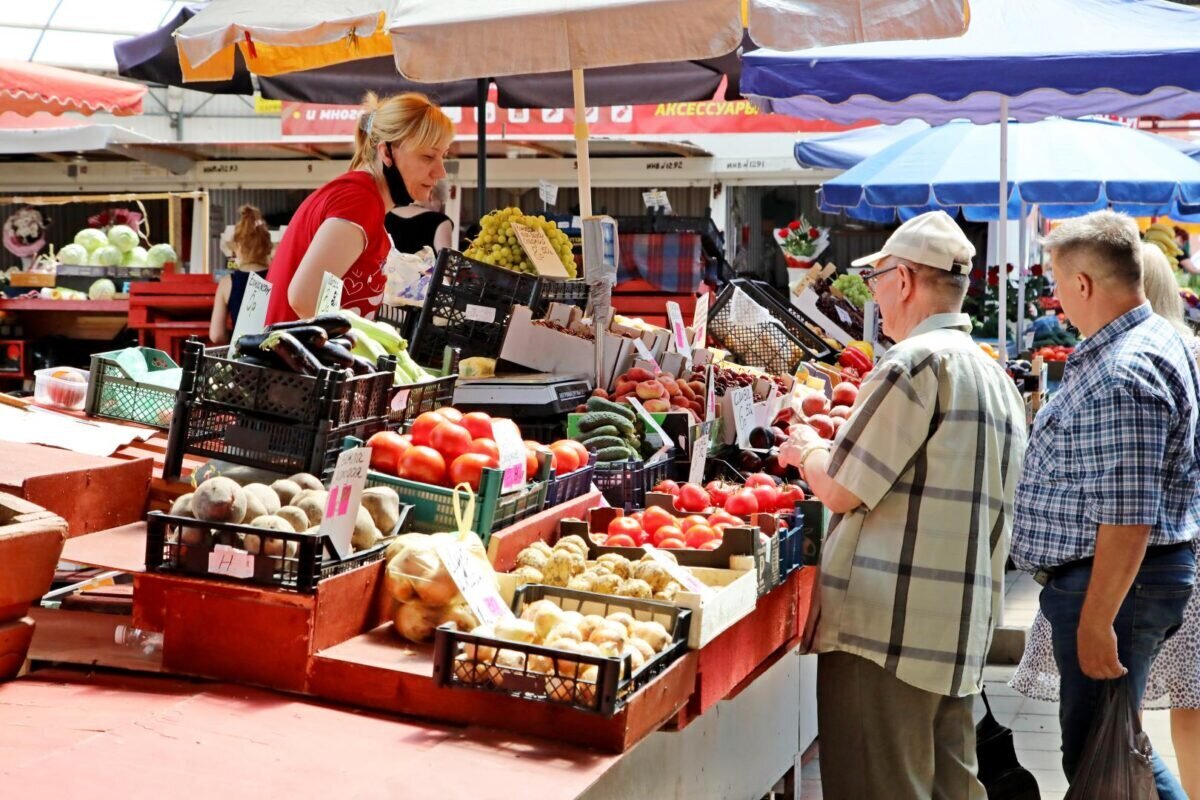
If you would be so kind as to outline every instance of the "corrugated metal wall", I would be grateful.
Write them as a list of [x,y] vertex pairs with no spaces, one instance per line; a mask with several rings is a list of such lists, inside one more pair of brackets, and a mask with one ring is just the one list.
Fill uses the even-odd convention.
[[[592,189],[593,213],[617,216],[631,216],[645,213],[645,206],[642,199],[642,189],[625,187],[607,187]],[[674,214],[681,216],[704,216],[711,204],[711,191],[706,187],[673,187],[666,190]],[[535,187],[526,190],[488,189],[486,206],[489,210],[515,205],[527,213],[540,213],[543,208]],[[578,188],[562,186],[558,192],[557,202],[552,210],[562,213],[578,209],[579,193]],[[466,187],[463,191],[462,212],[464,226],[470,226],[474,216],[476,189]]]

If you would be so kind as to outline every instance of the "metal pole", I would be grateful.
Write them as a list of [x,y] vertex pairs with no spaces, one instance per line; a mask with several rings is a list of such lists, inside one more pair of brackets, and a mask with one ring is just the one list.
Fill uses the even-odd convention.
[[476,221],[481,220],[487,212],[486,203],[487,177],[487,102],[490,83],[490,78],[479,78],[477,82],[477,103],[476,107],[478,116],[477,133],[477,150],[476,163],[477,169],[476,204]]
[[1007,271],[1008,175],[1008,98],[1002,95],[1000,103],[1000,133],[999,192],[998,245],[997,250],[999,279],[998,290],[998,331],[999,345],[998,349],[1002,359],[1007,360]]
[[1018,285],[1017,346],[1018,354],[1024,349],[1026,312],[1025,303],[1026,274],[1028,249],[1027,244],[1027,223],[1028,207],[1023,201],[1021,207],[1021,216],[1019,222],[1019,255],[1018,268],[1019,272]]

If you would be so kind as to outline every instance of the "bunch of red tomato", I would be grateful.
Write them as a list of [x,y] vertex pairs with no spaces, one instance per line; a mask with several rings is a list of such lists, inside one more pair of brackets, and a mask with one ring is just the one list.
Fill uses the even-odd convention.
[[617,517],[609,524],[604,545],[612,547],[639,547],[646,544],[665,549],[691,549],[714,550],[721,546],[724,532],[727,528],[747,524],[726,510],[718,510],[708,515],[692,514],[679,519],[668,510],[657,506],[651,506],[645,510],[626,516]]
[[1046,346],[1039,348],[1033,353],[1034,357],[1041,356],[1045,362],[1065,362],[1074,351],[1074,347],[1056,345],[1052,346]]
[[804,491],[798,486],[788,484],[778,485],[775,478],[765,473],[749,475],[744,486],[715,480],[702,487],[691,483],[679,484],[670,480],[661,481],[652,491],[673,494],[675,509],[688,513],[705,511],[711,508],[720,508],[732,515],[745,517],[755,513],[772,513],[792,510],[795,503],[805,500]]
[[[499,453],[493,430],[494,419],[485,412],[463,413],[450,406],[418,415],[407,434],[386,431],[375,434],[366,444],[372,448],[370,467],[374,470],[404,479],[440,486],[455,486],[465,482],[478,492],[484,469],[499,467]],[[569,440],[561,440],[549,446],[526,440],[526,475],[531,481],[539,472],[539,451],[548,454],[557,473],[564,474],[586,464],[589,454],[582,444]]]

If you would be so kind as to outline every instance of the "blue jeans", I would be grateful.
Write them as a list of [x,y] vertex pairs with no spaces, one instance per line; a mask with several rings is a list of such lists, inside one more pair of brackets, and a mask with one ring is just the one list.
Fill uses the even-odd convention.
[[[1191,547],[1149,551],[1114,621],[1120,661],[1127,669],[1136,705],[1140,707],[1151,663],[1164,641],[1178,629],[1195,580],[1195,555]],[[1076,636],[1084,600],[1091,576],[1092,565],[1089,560],[1057,569],[1041,592],[1039,605],[1051,626],[1054,656],[1061,676],[1060,720],[1062,731],[1063,768],[1069,781],[1073,778],[1082,758],[1084,745],[1098,711],[1103,682],[1090,679],[1080,671]],[[1179,782],[1155,751],[1154,773],[1161,800],[1188,800]]]

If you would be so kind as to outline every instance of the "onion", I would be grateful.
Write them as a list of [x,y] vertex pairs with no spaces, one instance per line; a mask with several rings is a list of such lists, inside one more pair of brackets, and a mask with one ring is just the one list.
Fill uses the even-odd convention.
[[478,621],[465,601],[457,601],[443,609],[441,619],[442,624],[449,622],[453,622],[460,631],[470,631],[479,625]]
[[431,607],[418,601],[413,601],[400,605],[393,620],[395,630],[404,638],[412,642],[425,642],[430,640],[441,616],[441,609]]

